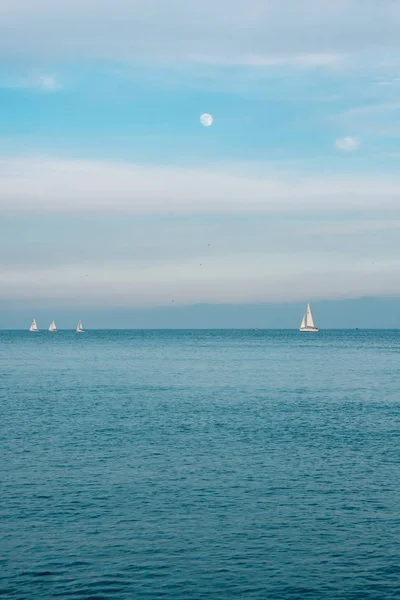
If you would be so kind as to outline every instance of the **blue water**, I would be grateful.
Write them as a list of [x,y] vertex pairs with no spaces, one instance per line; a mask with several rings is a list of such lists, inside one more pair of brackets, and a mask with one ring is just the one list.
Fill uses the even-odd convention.
[[400,595],[400,332],[347,331],[312,334],[278,331],[124,331],[118,332],[0,333],[0,596],[21,599],[227,599],[399,599]]

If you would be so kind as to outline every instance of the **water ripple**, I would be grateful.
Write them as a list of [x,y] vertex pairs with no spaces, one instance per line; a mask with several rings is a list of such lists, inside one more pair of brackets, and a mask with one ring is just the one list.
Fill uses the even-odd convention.
[[84,337],[63,331],[50,339],[46,334],[0,333],[0,433],[2,444],[0,459],[0,534],[2,542],[0,561],[0,596],[12,599],[171,599],[199,600],[240,598],[278,600],[312,599],[387,600],[400,598],[399,542],[400,536],[400,445],[399,335],[394,332],[324,332],[308,339],[291,332],[159,332],[89,332]]

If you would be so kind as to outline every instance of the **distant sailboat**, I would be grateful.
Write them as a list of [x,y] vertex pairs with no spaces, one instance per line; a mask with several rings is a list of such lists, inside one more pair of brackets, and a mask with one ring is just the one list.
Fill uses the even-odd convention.
[[29,329],[30,332],[38,332],[39,330],[37,326],[36,320],[34,319]]
[[48,331],[51,332],[56,332],[57,330],[57,328],[54,320],[53,320],[50,325]]
[[319,331],[317,327],[315,327],[311,311],[310,304],[308,304],[307,307],[306,313],[303,317],[300,327],[299,331],[302,332],[317,332]]
[[82,321],[80,319],[77,326],[76,332],[83,332],[85,331],[83,327]]

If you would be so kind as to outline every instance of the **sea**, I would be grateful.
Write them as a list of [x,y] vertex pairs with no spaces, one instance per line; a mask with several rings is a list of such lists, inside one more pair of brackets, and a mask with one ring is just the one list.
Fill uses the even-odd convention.
[[321,331],[317,334],[272,330],[139,330],[135,331],[39,332],[0,332],[0,597],[14,599],[123,600],[127,599],[204,600],[250,599],[281,600],[308,599],[379,600],[400,599],[400,331]]

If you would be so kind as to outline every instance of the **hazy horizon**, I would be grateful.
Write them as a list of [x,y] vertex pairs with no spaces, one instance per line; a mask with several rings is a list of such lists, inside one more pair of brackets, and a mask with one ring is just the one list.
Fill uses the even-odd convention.
[[[83,324],[86,329],[265,329],[298,329],[306,305],[300,301],[292,303],[263,303],[242,305],[222,304],[218,305],[204,304],[151,308],[134,309],[119,307],[104,309],[73,309],[44,307],[35,309],[7,307],[0,303],[0,330],[27,330],[33,318],[37,320],[40,329],[47,329],[51,320],[55,318],[58,329],[74,329],[79,319],[83,319]],[[400,298],[360,298],[348,300],[312,302],[312,309],[316,325],[321,329],[400,329]]]

